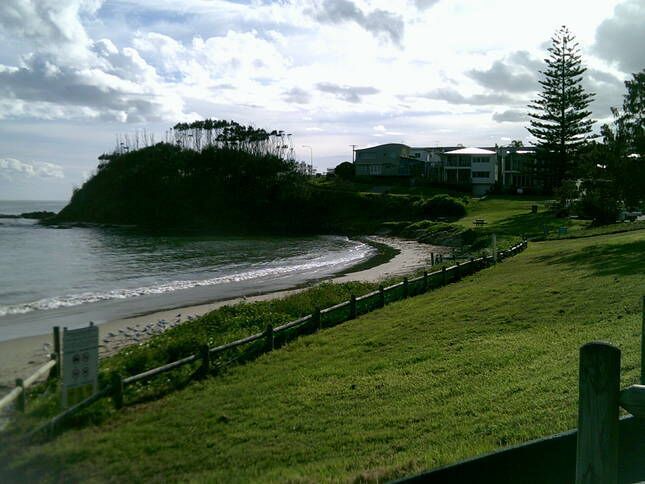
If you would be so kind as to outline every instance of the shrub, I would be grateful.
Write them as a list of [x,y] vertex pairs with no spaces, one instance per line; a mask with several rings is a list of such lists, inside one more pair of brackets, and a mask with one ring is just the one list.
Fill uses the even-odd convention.
[[354,178],[355,174],[355,168],[353,163],[347,162],[342,162],[335,168],[334,173],[339,178],[346,180],[350,180]]
[[420,201],[419,206],[423,215],[429,218],[434,219],[441,217],[458,218],[462,217],[466,215],[466,208],[464,202],[448,195],[435,195],[429,199]]

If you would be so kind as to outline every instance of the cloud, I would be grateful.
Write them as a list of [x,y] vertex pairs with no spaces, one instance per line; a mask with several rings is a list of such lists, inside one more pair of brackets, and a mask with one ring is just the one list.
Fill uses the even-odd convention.
[[70,65],[59,63],[57,57],[47,54],[33,54],[26,57],[20,67],[0,66],[0,99],[20,101],[23,116],[35,116],[47,106],[55,106],[63,109],[53,110],[52,115],[79,117],[90,117],[127,122],[152,121],[181,118],[183,103],[179,97],[165,89],[154,68],[146,63],[134,49],[126,48],[119,51],[108,41],[100,41],[94,45],[98,62],[87,65]]
[[596,30],[595,42],[591,49],[596,55],[615,65],[625,73],[635,73],[645,68],[645,58],[643,54],[643,47],[645,43],[645,4],[642,0],[626,0],[615,7],[613,16],[603,21]]
[[441,0],[413,0],[414,5],[420,10],[425,10],[433,6],[439,2]]
[[335,95],[338,98],[344,101],[354,103],[359,103],[363,100],[361,96],[377,94],[379,90],[373,87],[365,86],[342,86],[331,83],[318,83],[316,87],[319,91]]
[[11,181],[14,177],[27,178],[64,178],[63,168],[59,165],[47,162],[25,162],[11,158],[0,158],[0,176]]
[[384,37],[388,39],[393,43],[397,45],[401,45],[404,31],[404,23],[402,17],[391,12],[379,9],[366,13],[361,10],[351,0],[323,0],[313,12],[314,19],[322,23],[335,24],[347,22],[354,22],[377,37]]
[[283,99],[289,103],[302,104],[306,104],[310,102],[311,98],[310,93],[298,87],[295,87],[283,93]]
[[492,115],[492,119],[498,123],[507,122],[523,122],[527,120],[527,115],[524,111],[510,109],[502,112],[496,112]]
[[64,46],[71,53],[79,53],[91,42],[81,22],[81,16],[95,14],[102,4],[102,0],[1,0],[0,5],[0,32],[8,33],[14,36],[31,40],[40,48],[50,50]]
[[451,104],[474,105],[489,105],[513,103],[514,102],[513,98],[505,94],[499,93],[477,94],[469,96],[465,96],[454,89],[450,88],[439,88],[418,96],[419,97],[446,101]]
[[539,72],[544,66],[542,61],[532,58],[527,51],[515,51],[507,56],[504,60],[496,60],[489,69],[485,70],[473,69],[465,73],[484,87],[498,91],[503,91],[517,93],[530,92],[539,89],[538,80]]

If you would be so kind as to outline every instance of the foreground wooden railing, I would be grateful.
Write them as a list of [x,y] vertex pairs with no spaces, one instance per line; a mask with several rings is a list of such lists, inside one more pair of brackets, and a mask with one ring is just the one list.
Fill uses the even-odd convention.
[[[643,313],[641,337],[641,385],[633,385],[620,391],[620,373],[621,353],[620,349],[607,343],[595,342],[584,345],[580,350],[578,433],[576,465],[576,483],[601,484],[612,484],[618,482],[619,440],[619,411],[621,407],[638,419],[645,419],[645,373],[643,363],[645,356],[643,350],[645,342],[645,297],[643,297]],[[645,456],[643,456],[643,465],[645,468]]]
[[[275,337],[291,331],[306,328],[315,331],[325,326],[324,319],[337,312],[346,311],[348,315],[340,318],[340,323],[353,319],[359,315],[385,306],[389,295],[392,302],[418,294],[424,293],[433,287],[440,287],[459,280],[464,276],[478,271],[496,262],[501,261],[526,249],[528,244],[525,240],[508,249],[497,253],[497,261],[490,256],[475,258],[429,273],[425,270],[422,276],[410,279],[406,277],[402,282],[386,287],[380,286],[378,290],[358,297],[353,296],[348,300],[327,308],[317,310],[313,313],[274,328],[269,325],[263,332],[254,334],[238,340],[212,348],[205,346],[201,347],[198,352],[173,362],[125,378],[117,374],[113,374],[108,385],[95,394],[60,414],[31,432],[30,437],[45,431],[50,435],[60,428],[62,421],[103,397],[111,395],[115,408],[121,408],[124,403],[124,389],[129,385],[148,380],[157,376],[192,363],[202,362],[196,374],[203,377],[210,372],[212,359],[229,350],[259,341],[265,340],[265,350],[273,350]],[[364,307],[360,310],[359,305]]]
[[26,390],[36,382],[46,375],[48,375],[53,378],[57,365],[57,360],[56,353],[52,353],[50,356],[50,360],[38,369],[32,375],[25,379],[17,378],[15,382],[16,386],[6,395],[0,400],[0,412],[14,402],[16,402],[17,411],[24,412],[26,408]]
[[[529,482],[538,483],[614,484],[619,483],[645,482],[645,297],[642,297],[641,372],[639,384],[620,390],[621,350],[607,343],[594,341],[581,347],[579,365],[579,404],[577,429],[486,454],[396,481],[400,483],[490,482],[501,483]],[[632,414],[619,418],[620,407]]]

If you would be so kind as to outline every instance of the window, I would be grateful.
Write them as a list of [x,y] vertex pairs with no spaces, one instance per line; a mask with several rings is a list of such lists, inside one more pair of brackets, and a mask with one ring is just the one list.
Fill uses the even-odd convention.
[[381,175],[382,173],[382,169],[381,165],[369,165],[369,174],[372,175]]
[[472,172],[472,177],[475,178],[489,178],[490,176],[490,172],[488,171],[476,171]]

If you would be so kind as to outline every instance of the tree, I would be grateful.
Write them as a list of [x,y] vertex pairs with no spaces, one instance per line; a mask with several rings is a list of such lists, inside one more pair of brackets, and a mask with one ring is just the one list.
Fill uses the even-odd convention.
[[355,175],[355,168],[353,163],[347,162],[342,162],[335,168],[334,172],[336,176],[342,179],[349,180],[353,179]]
[[645,130],[645,69],[639,73],[633,74],[631,80],[625,81],[626,93],[624,97],[622,109],[612,108],[614,116],[614,121],[611,126],[606,124],[602,128],[604,155],[597,165],[605,171],[605,175],[614,181],[617,192],[627,208],[638,207],[645,195]]
[[540,72],[543,78],[539,80],[542,90],[529,106],[530,125],[527,129],[538,141],[538,154],[541,161],[545,188],[550,189],[559,187],[564,179],[576,176],[576,156],[579,148],[592,138],[591,132],[594,121],[590,119],[591,113],[588,108],[595,94],[586,92],[581,84],[582,76],[586,69],[582,64],[578,44],[566,26],[561,26],[552,39],[552,46],[547,49],[550,54],[545,60],[546,69]]

